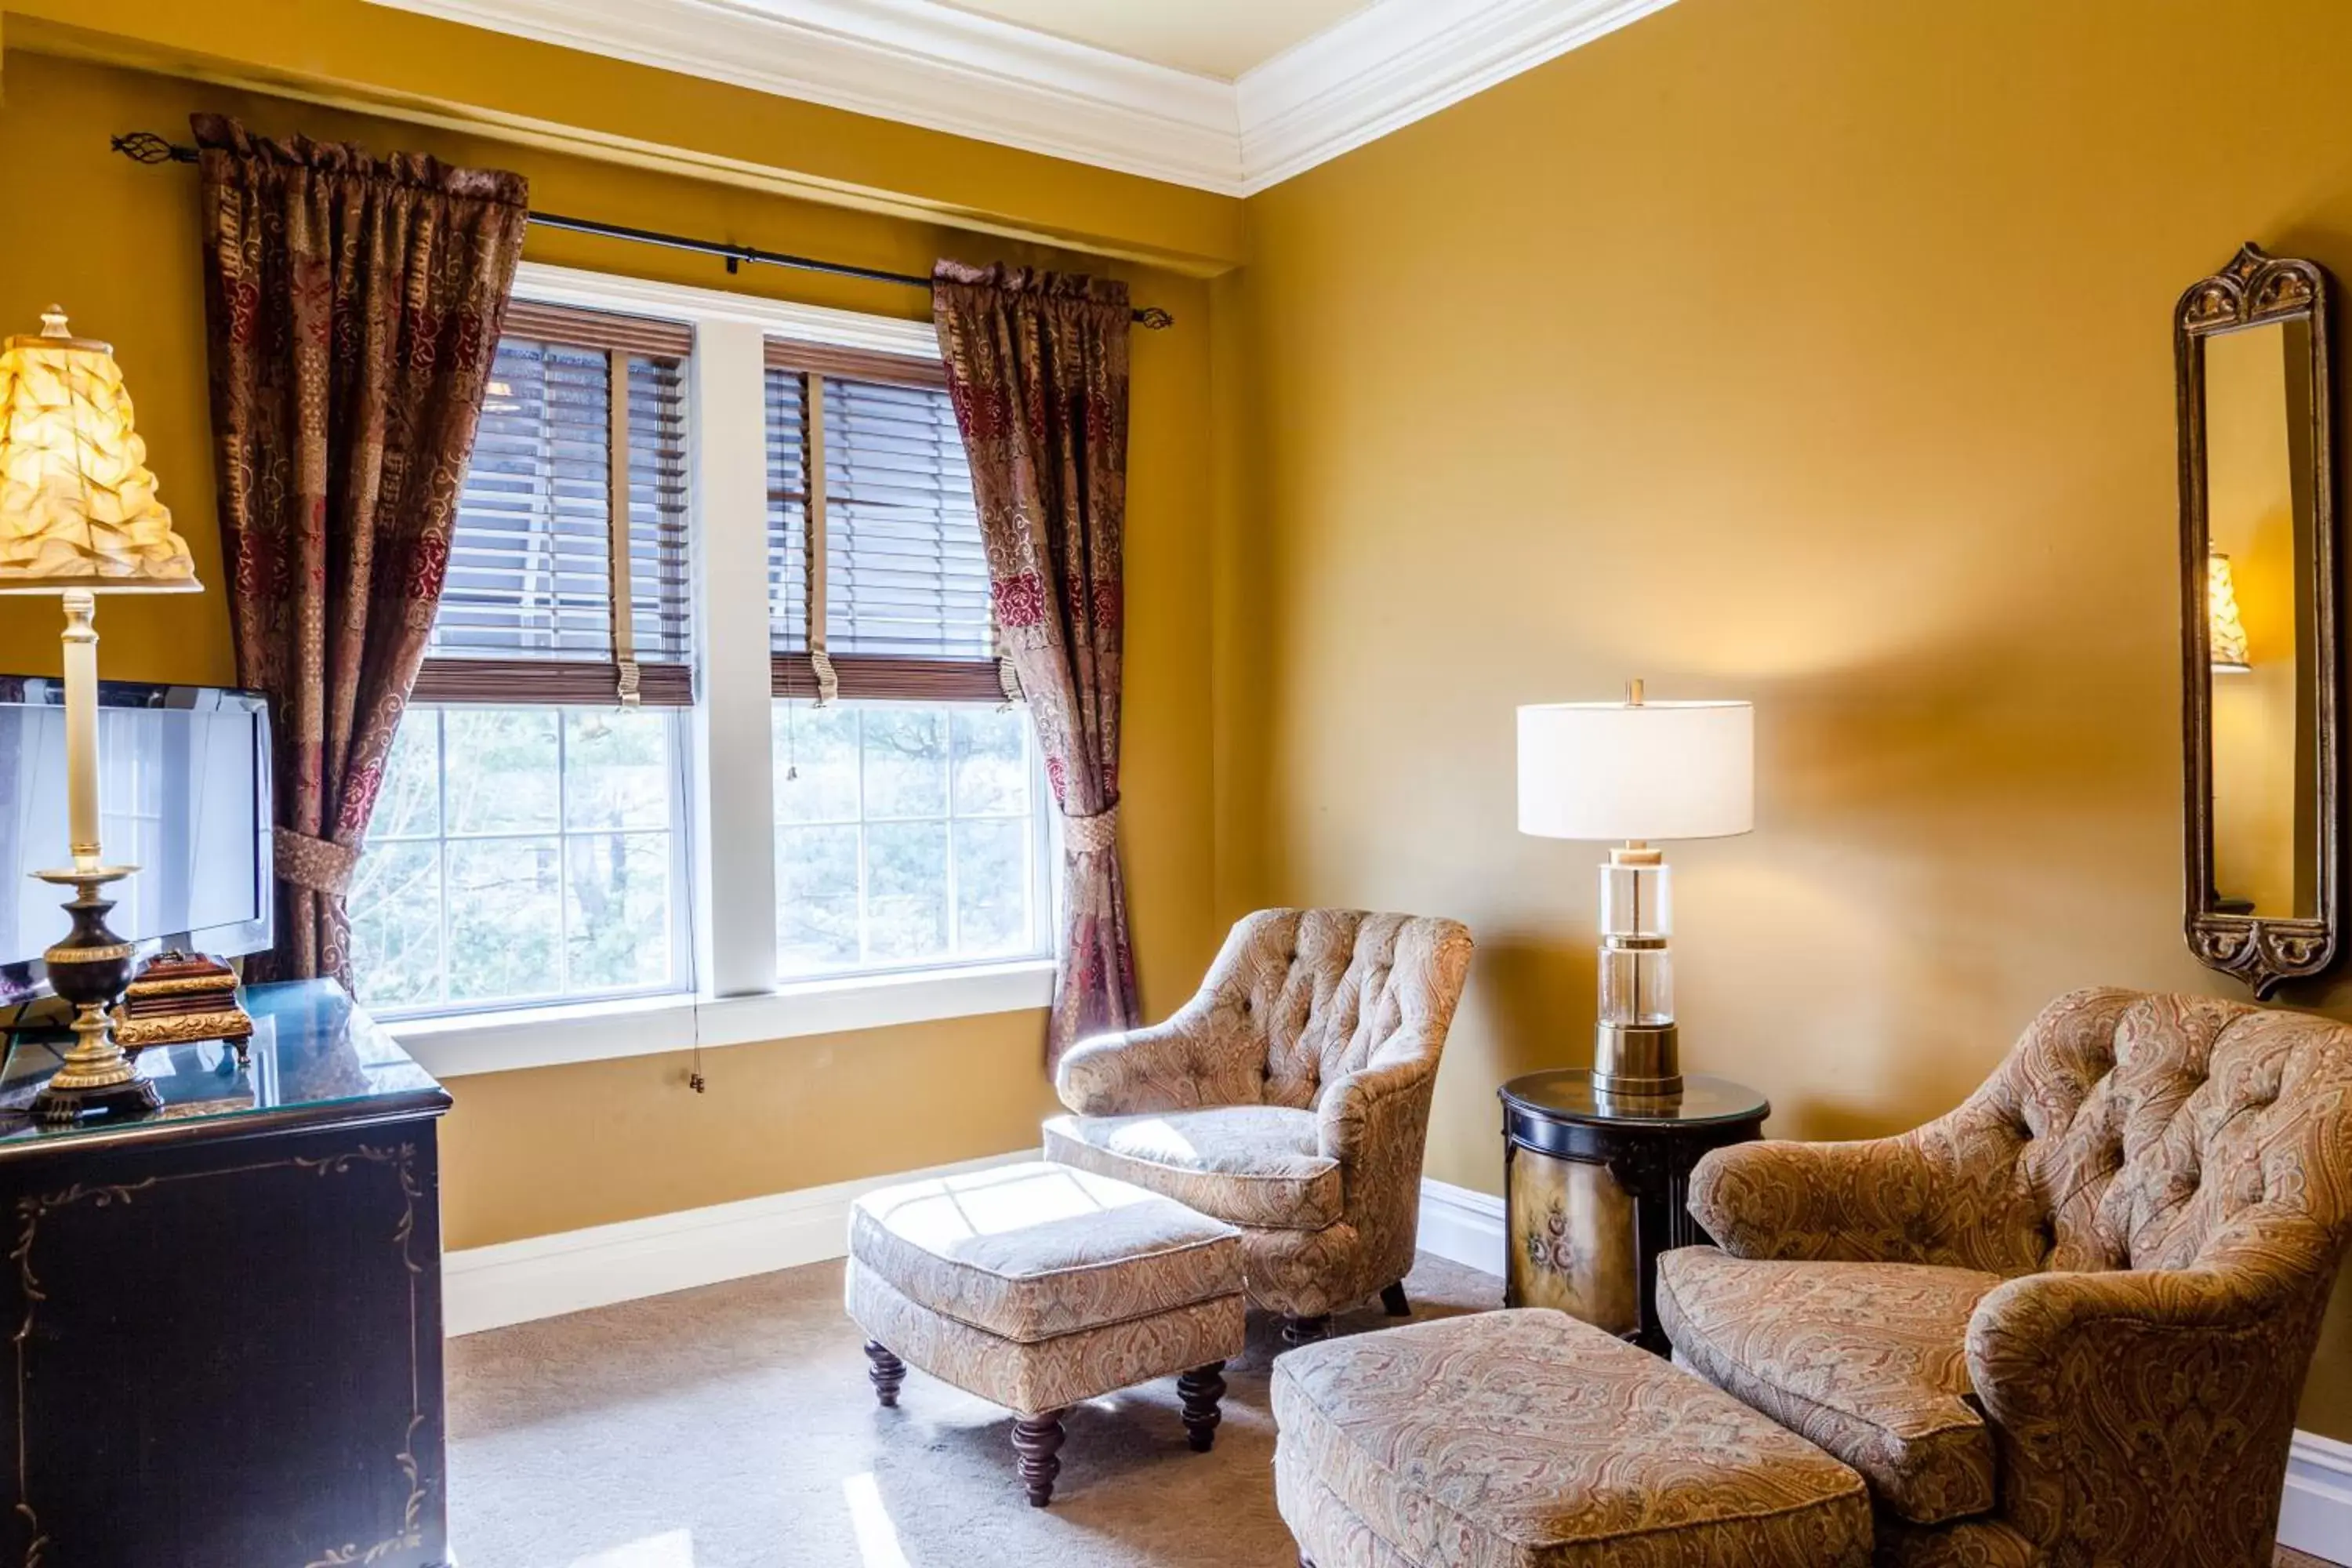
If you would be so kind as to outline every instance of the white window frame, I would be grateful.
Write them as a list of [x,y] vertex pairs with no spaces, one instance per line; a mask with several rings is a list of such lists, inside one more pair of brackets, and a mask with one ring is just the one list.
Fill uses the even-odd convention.
[[[962,822],[1025,820],[1032,829],[1025,875],[1029,879],[1031,930],[1036,951],[1001,957],[950,958],[923,961],[880,960],[854,968],[788,975],[782,984],[818,984],[828,980],[940,973],[949,970],[1004,963],[1051,963],[1050,951],[1059,929],[1059,858],[1058,814],[1050,807],[1050,784],[1043,765],[1043,752],[1031,731],[1026,781],[1028,808],[1024,817],[988,813],[965,814],[954,810],[952,782],[940,813],[906,817],[864,815],[861,747],[861,806],[857,817],[783,824],[786,827],[855,827],[858,832],[861,904],[868,873],[866,837],[868,827],[908,822],[941,824],[950,833],[948,901],[950,921],[957,921],[954,844],[955,825]],[[837,705],[853,709],[905,708],[940,710],[986,704],[893,698],[844,699]]]
[[[570,845],[573,839],[614,832],[613,828],[574,827],[570,819],[569,716],[579,711],[604,711],[572,704],[526,702],[506,705],[432,702],[410,704],[403,726],[429,718],[442,731],[436,738],[436,799],[432,834],[372,837],[369,846],[430,845],[438,858],[440,949],[445,989],[454,944],[450,927],[449,849],[468,843],[553,839],[556,844],[559,910],[567,907],[571,891]],[[451,713],[501,711],[551,713],[556,721],[556,817],[552,827],[452,830],[446,719]],[[644,998],[685,999],[693,995],[691,933],[693,927],[688,874],[695,839],[690,814],[692,758],[688,754],[686,710],[651,707],[636,710],[670,719],[669,820],[659,828],[635,826],[616,830],[628,835],[667,834],[669,889],[667,947],[672,978],[668,983],[472,1002],[439,1000],[408,1005],[371,1006],[376,1016],[395,1030],[443,1017],[472,1018],[553,1005],[590,1005]]]
[[938,338],[930,324],[523,261],[513,288],[517,298],[685,321],[696,332],[688,377],[690,523],[698,698],[689,729],[686,827],[695,863],[686,889],[698,989],[695,993],[415,1018],[385,1026],[432,1073],[446,1077],[822,1034],[1047,1005],[1056,966],[1047,958],[778,982],[765,409],[765,341],[772,337],[936,359]]

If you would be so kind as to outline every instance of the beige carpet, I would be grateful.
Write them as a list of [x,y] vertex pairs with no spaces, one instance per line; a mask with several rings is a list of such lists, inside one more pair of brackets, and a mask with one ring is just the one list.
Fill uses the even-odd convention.
[[[1035,1511],[1019,1495],[1005,1413],[912,1372],[897,1411],[877,1408],[866,1378],[860,1337],[840,1310],[840,1265],[825,1264],[462,1338],[449,1343],[451,1531],[461,1568],[748,1568],[802,1563],[867,1568],[1293,1568],[1297,1553],[1273,1507],[1269,1472],[1274,1431],[1265,1396],[1272,1326],[1254,1318],[1248,1354],[1229,1369],[1225,1421],[1211,1455],[1187,1451],[1171,1379],[1074,1411],[1055,1506]],[[1498,1306],[1498,1280],[1426,1257],[1409,1283],[1419,1317]],[[1386,1323],[1375,1306],[1341,1318],[1342,1333]],[[2282,1552],[2281,1564],[2317,1563]]]
[[[1224,1422],[1210,1455],[1188,1451],[1172,1379],[1081,1407],[1070,1415],[1055,1505],[1038,1511],[1021,1497],[1006,1413],[913,1371],[895,1411],[878,1408],[866,1380],[861,1337],[840,1310],[841,1266],[833,1262],[465,1337],[448,1344],[452,1543],[462,1568],[746,1568],[809,1563],[859,1568],[1293,1568],[1297,1552],[1273,1507],[1266,1373],[1276,1342],[1269,1323],[1253,1315],[1249,1352],[1229,1368]],[[1499,1280],[1426,1257],[1408,1284],[1420,1317],[1497,1307]],[[1341,1333],[1389,1322],[1375,1304],[1337,1320]]]

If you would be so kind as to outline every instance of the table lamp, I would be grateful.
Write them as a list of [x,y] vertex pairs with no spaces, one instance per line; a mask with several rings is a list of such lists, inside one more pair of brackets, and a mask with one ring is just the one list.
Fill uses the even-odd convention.
[[2248,641],[2237,601],[2230,556],[2218,551],[2208,553],[2207,600],[2210,668],[2216,673],[2245,673],[2251,669]]
[[1630,682],[1625,702],[1528,705],[1517,709],[1518,828],[1528,835],[1570,839],[1622,840],[1601,868],[1599,1007],[1592,1084],[1594,1092],[1624,1100],[1672,1100],[1682,1092],[1670,952],[1671,898],[1667,867],[1651,840],[1732,836],[1752,829],[1752,706],[1745,701],[1646,702],[1639,679]]
[[62,597],[66,750],[71,867],[34,873],[45,881],[73,888],[70,934],[43,953],[52,988],[76,1009],[73,1046],[32,1107],[39,1120],[67,1123],[88,1114],[138,1114],[159,1108],[160,1097],[112,1037],[108,1010],[130,978],[133,950],[105,924],[113,904],[100,890],[137,868],[103,864],[100,842],[95,598],[97,593],[199,591],[190,553],[158,499],[121,371],[107,343],[72,337],[64,313],[54,305],[43,314],[40,334],[9,336],[0,355],[0,594],[56,594]]

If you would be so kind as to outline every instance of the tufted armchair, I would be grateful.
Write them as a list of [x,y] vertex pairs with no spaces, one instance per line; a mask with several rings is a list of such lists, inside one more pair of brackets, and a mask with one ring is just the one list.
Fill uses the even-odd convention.
[[1899,1137],[1845,1143],[1757,1142],[1709,1153],[1695,1173],[1689,1210],[1722,1245],[1669,1251],[1660,1261],[1659,1310],[1679,1361],[1863,1472],[1877,1506],[1878,1563],[1903,1568],[2269,1567],[2297,1397],[2352,1214],[2352,1030],[2329,1020],[2209,998],[2094,989],[2061,997],[2040,1015],[1990,1079],[1951,1114]]
[[1055,1089],[1071,1112],[1045,1123],[1045,1157],[1157,1191],[1243,1229],[1245,1287],[1256,1304],[1285,1315],[1285,1338],[1295,1343],[1324,1335],[1329,1312],[1379,1292],[1397,1315],[1406,1310],[1401,1281],[1413,1259],[1422,1161],[1434,1078],[1472,951],[1470,933],[1455,921],[1335,910],[1272,910],[1251,914],[1234,926],[1197,994],[1162,1025],[1080,1043],[1061,1059]]

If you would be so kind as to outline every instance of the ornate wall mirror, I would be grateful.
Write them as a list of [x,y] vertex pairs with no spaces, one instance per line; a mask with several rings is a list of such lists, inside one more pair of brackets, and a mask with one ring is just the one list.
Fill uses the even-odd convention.
[[2339,923],[2339,655],[2332,483],[2326,273],[2313,261],[2270,258],[2251,243],[2220,273],[2198,281],[2182,296],[2175,318],[2181,506],[2188,942],[2199,959],[2268,995],[2285,981],[2323,972],[2336,958]]

